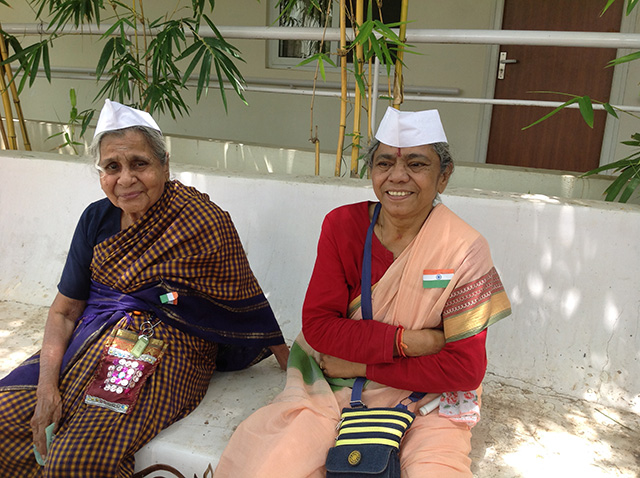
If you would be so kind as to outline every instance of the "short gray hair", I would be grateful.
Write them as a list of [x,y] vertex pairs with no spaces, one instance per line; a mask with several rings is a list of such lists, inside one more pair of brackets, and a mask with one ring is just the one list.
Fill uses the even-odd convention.
[[163,166],[167,161],[167,149],[165,139],[161,132],[150,127],[139,125],[129,127],[115,130],[102,132],[93,139],[88,149],[89,153],[93,158],[96,169],[100,170],[98,163],[100,159],[100,149],[102,140],[108,136],[116,136],[120,137],[125,135],[129,131],[139,131],[146,139],[154,155],[160,162]]
[[[453,172],[454,164],[449,145],[447,142],[439,142],[430,144],[440,159],[440,170],[441,174],[445,172],[448,166],[451,165],[451,172]],[[381,143],[377,140],[375,140],[367,152],[365,156],[366,163],[369,169],[371,169],[373,165],[373,159],[375,152]]]

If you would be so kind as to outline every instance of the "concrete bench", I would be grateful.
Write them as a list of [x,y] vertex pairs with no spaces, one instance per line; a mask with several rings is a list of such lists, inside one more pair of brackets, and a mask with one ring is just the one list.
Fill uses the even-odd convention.
[[[488,338],[489,371],[485,382],[484,419],[474,430],[474,470],[477,477],[559,476],[563,465],[568,475],[599,476],[637,476],[638,468],[635,458],[640,408],[640,338],[637,332],[640,321],[640,281],[637,271],[637,239],[640,235],[640,207],[565,199],[453,189],[444,198],[446,204],[487,237],[496,264],[513,304],[514,315],[491,328]],[[28,355],[29,347],[38,347],[42,321],[53,296],[77,218],[88,203],[103,196],[91,167],[80,161],[53,155],[0,152],[5,177],[0,192],[0,357],[1,372]],[[213,200],[231,213],[252,266],[290,343],[299,331],[302,300],[315,257],[315,250],[322,217],[337,205],[374,198],[367,181],[237,175],[195,168],[174,169],[173,176],[210,194]],[[235,427],[255,409],[268,403],[282,388],[285,376],[272,358],[246,371],[216,374],[204,401],[189,417],[169,427],[137,454],[137,471],[159,464],[170,465],[185,477],[208,478]]]

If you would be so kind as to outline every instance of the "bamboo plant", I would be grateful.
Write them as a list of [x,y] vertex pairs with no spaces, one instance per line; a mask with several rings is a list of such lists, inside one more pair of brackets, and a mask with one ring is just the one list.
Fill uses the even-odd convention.
[[[402,57],[398,53],[408,47],[401,37],[392,30],[402,26],[404,22],[386,24],[373,18],[373,4],[380,8],[380,0],[369,0],[366,5],[366,19],[364,0],[355,0],[355,9],[348,8],[346,0],[338,0],[338,10],[340,29],[340,40],[337,52],[326,52],[321,49],[316,53],[302,61],[299,65],[317,62],[317,69],[321,74],[322,79],[326,81],[326,64],[340,69],[341,97],[341,105],[338,123],[339,131],[336,155],[335,175],[340,177],[347,133],[348,88],[347,84],[350,72],[355,82],[354,109],[349,175],[357,178],[362,136],[360,129],[361,113],[364,109],[367,116],[367,124],[371,125],[370,104],[376,99],[368,98],[370,81],[367,77],[364,65],[369,65],[368,71],[371,72],[372,59],[377,56],[385,66],[388,78],[391,78],[391,67],[397,62],[396,70],[402,67]],[[330,10],[325,3],[332,0],[323,0],[325,4],[320,4],[321,0],[279,0],[277,6],[281,9],[282,15],[290,15],[297,5],[307,11],[325,12]],[[347,45],[347,20],[350,20],[353,30],[354,41]],[[347,58],[350,52],[354,53],[353,69],[349,70]],[[339,59],[339,67],[330,55],[335,53]],[[401,81],[393,89],[401,94]],[[406,15],[407,0],[403,0],[403,9]],[[318,138],[312,138],[312,142],[316,142]]]
[[[109,27],[101,37],[102,51],[95,68],[96,79],[104,83],[93,101],[106,97],[153,113],[157,111],[170,114],[174,118],[188,114],[189,108],[182,95],[189,89],[187,83],[192,73],[197,72],[196,103],[207,93],[211,81],[217,81],[225,110],[228,106],[224,82],[226,78],[239,98],[246,103],[243,95],[244,79],[234,62],[243,61],[238,50],[224,39],[209,16],[215,5],[215,0],[192,0],[191,8],[178,8],[171,14],[153,19],[144,16],[144,0],[82,0],[28,0],[34,9],[38,20],[48,20],[47,37],[28,46],[21,45],[17,38],[0,31],[14,53],[1,64],[17,62],[18,66],[15,76],[20,92],[26,85],[33,86],[41,66],[47,79],[51,82],[50,48],[57,39],[68,34],[69,30],[92,24],[101,25],[109,23]],[[215,36],[202,36],[202,25],[209,27]],[[0,0],[6,6],[10,0]]]

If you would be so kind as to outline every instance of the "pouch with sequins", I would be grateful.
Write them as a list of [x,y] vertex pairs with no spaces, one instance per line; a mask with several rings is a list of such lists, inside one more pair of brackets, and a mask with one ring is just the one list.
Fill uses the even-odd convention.
[[85,403],[105,408],[124,414],[131,412],[137,400],[139,393],[148,377],[152,374],[165,351],[167,346],[162,340],[151,338],[141,354],[137,357],[132,354],[133,349],[139,341],[139,336],[135,332],[124,329],[117,329],[112,335],[111,339],[104,348],[102,359],[94,377],[86,392]]

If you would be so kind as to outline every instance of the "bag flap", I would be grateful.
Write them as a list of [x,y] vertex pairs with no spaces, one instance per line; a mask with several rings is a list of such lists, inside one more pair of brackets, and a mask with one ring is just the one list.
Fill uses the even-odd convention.
[[327,472],[338,473],[369,473],[371,474],[380,473],[385,470],[388,466],[392,453],[396,453],[396,449],[392,447],[383,445],[343,445],[330,448],[327,456],[326,465]]

